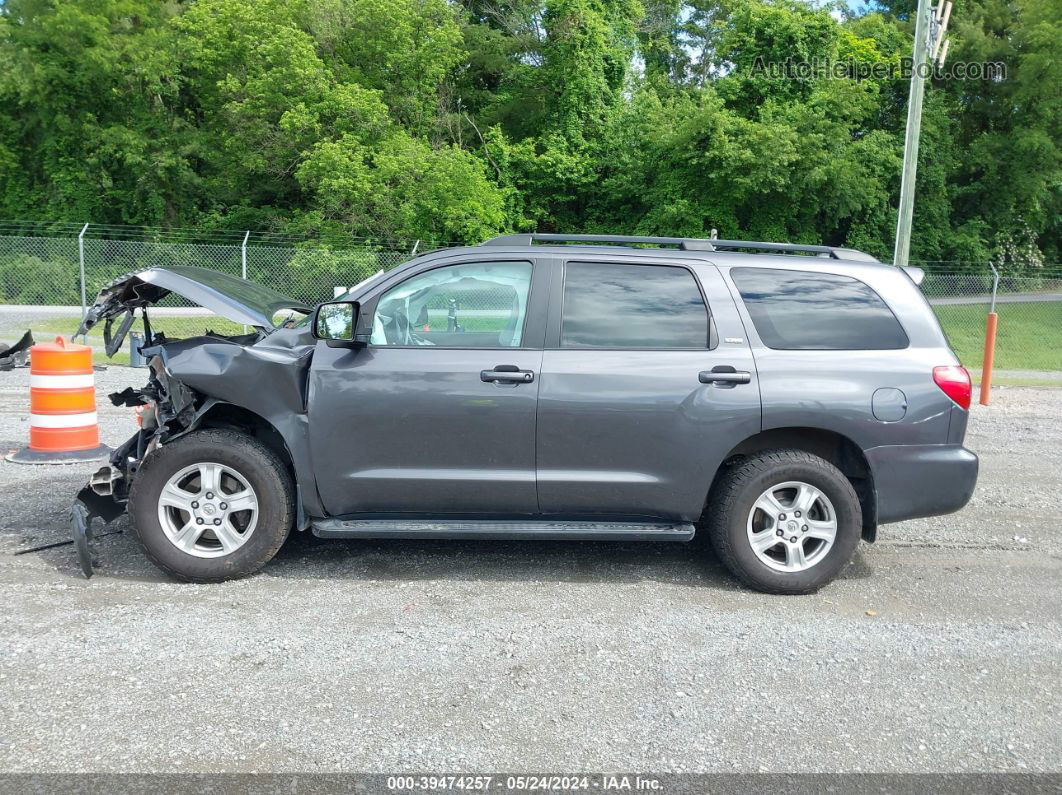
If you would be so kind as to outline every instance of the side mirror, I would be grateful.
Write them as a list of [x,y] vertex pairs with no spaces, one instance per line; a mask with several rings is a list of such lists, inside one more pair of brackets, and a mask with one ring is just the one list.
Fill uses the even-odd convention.
[[354,302],[332,302],[318,305],[312,324],[313,336],[318,339],[326,340],[330,345],[346,347],[355,345],[355,333],[358,317],[358,304]]

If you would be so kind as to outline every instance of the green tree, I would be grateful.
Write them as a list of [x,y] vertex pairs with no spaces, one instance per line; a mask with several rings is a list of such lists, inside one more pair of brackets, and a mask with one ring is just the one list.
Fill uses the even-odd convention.
[[0,210],[5,216],[44,219],[89,219],[101,222],[177,224],[187,219],[187,198],[197,179],[182,141],[185,123],[172,112],[178,93],[176,53],[167,45],[164,32],[167,21],[179,10],[179,6],[147,0],[97,0],[91,3],[56,3],[45,0],[8,0],[0,11]]
[[1062,93],[1058,88],[1062,83],[1062,3],[1057,0],[982,0],[965,5],[955,21],[956,44],[953,57],[966,61],[1003,63],[1007,70],[1007,78],[952,81],[945,87],[960,109],[957,139],[964,157],[957,159],[951,178],[956,190],[951,221],[957,226],[980,225],[990,254],[997,255],[1015,237],[1030,243],[1042,238],[1042,249],[1057,261],[1062,209]]
[[[475,241],[501,230],[524,229],[702,235],[716,227],[722,234],[852,245],[888,258],[892,250],[908,82],[893,75],[778,77],[762,66],[792,62],[896,63],[910,53],[914,0],[885,0],[862,12],[794,0],[265,0],[10,0],[0,5],[0,215],[16,218],[258,229],[319,234],[334,242],[353,235],[396,246],[410,239]],[[999,61],[1007,77],[933,78],[925,102],[912,252],[915,259],[996,261],[1015,271],[1058,259],[1062,209],[1060,131],[1062,0],[960,0],[953,12],[951,61]]]

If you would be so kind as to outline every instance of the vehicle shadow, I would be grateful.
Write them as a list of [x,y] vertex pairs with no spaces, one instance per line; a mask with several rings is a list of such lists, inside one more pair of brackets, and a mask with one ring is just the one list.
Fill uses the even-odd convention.
[[[424,581],[428,580],[599,583],[630,583],[648,581],[735,591],[746,589],[727,572],[712,552],[706,538],[701,535],[689,543],[657,542],[381,540],[322,540],[308,533],[293,533],[273,561],[256,576],[287,580]],[[0,519],[0,536],[5,563],[36,559],[63,577],[82,579],[75,549],[69,541],[69,497],[84,476],[67,470],[43,470],[32,473],[33,488],[19,500],[10,500]],[[169,577],[149,563],[123,515],[110,526],[95,522],[97,576],[128,580],[167,582]],[[848,579],[868,577],[870,568],[859,553],[841,577]]]
[[[556,582],[592,584],[653,582],[734,592],[748,590],[727,572],[704,539],[686,543],[634,543],[571,541],[326,540],[299,533],[291,537],[273,560],[255,577],[301,580],[393,581]],[[169,582],[169,578],[148,561],[123,517],[107,527],[96,526],[96,576],[132,581]],[[82,579],[75,549],[63,535],[49,533],[55,546],[14,550],[39,560],[64,577]],[[862,579],[870,576],[871,569],[859,551],[839,579]]]
[[473,581],[527,581],[591,583],[652,581],[733,589],[739,587],[721,566],[706,542],[699,538],[690,543],[650,542],[546,541],[491,541],[352,539],[319,539],[306,533],[292,536],[264,572],[266,576],[302,579],[356,579],[382,581],[450,580]]
[[[560,541],[343,540],[318,538],[301,532],[291,536],[273,560],[254,576],[294,581],[325,580],[379,582],[449,581],[486,582],[630,583],[648,581],[738,591],[743,587],[726,572],[705,541],[697,540],[690,543],[642,543]],[[106,527],[95,523],[95,577],[148,582],[167,582],[170,578],[150,563],[131,531],[124,516]],[[36,559],[65,578],[82,579],[77,556],[66,527],[55,523],[44,532],[18,536],[16,548],[7,554]]]
[[[449,580],[466,581],[531,581],[585,583],[628,583],[645,581],[712,588],[729,591],[748,590],[726,571],[703,535],[688,543],[676,542],[506,541],[345,540],[320,538],[303,533],[293,535],[262,574],[272,577],[302,579],[354,579],[383,581]],[[843,574],[842,579],[862,579],[870,575],[870,568],[859,552]]]

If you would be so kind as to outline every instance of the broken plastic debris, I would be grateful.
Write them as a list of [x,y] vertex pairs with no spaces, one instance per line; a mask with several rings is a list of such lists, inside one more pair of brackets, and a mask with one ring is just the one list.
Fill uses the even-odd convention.
[[20,340],[12,346],[0,343],[0,370],[8,371],[18,367],[28,366],[28,350],[35,344],[31,331],[27,330]]

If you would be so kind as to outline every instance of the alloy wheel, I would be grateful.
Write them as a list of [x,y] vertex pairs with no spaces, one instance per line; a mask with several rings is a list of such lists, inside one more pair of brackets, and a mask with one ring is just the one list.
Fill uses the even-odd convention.
[[759,560],[770,568],[778,571],[796,573],[813,567],[827,555],[836,538],[838,529],[837,516],[831,501],[820,489],[802,481],[788,481],[767,488],[754,503],[747,520],[747,536],[752,549]]
[[230,554],[245,544],[255,528],[259,511],[258,498],[246,478],[233,468],[215,462],[202,462],[185,467],[169,478],[161,491],[158,502],[158,518],[167,539],[182,552],[201,558],[214,558]]

